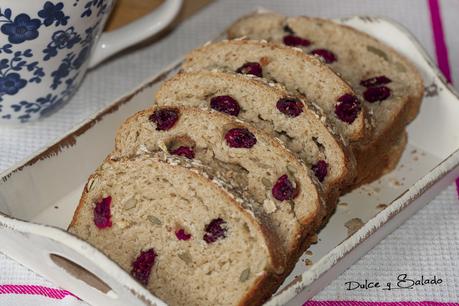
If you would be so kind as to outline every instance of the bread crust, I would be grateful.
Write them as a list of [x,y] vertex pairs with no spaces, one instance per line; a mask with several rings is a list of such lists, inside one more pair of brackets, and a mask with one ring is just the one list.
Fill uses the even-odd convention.
[[372,154],[378,158],[369,158],[367,162],[367,168],[361,170],[361,174],[368,174],[367,176],[359,175],[359,179],[345,192],[349,192],[363,185],[368,184],[381,178],[382,176],[395,169],[403,154],[408,140],[408,136],[406,131],[402,129],[402,133],[393,136],[393,139],[389,139],[381,138],[381,141],[376,144],[375,147],[362,153],[362,160],[365,160],[365,154]]

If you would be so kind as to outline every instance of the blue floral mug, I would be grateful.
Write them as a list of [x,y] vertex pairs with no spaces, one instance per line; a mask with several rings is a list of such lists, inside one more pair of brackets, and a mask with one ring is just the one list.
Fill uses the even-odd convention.
[[5,124],[25,123],[39,118],[69,100],[78,88],[88,68],[93,66],[115,53],[160,31],[170,23],[180,10],[182,0],[168,0],[158,9],[128,25],[112,32],[102,33],[102,29],[116,0],[0,0],[0,123]]

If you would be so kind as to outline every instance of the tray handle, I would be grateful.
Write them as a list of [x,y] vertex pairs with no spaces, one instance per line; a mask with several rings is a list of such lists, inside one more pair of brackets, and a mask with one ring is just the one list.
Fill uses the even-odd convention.
[[98,277],[89,271],[72,261],[61,255],[51,253],[49,256],[52,262],[48,264],[53,264],[65,270],[69,274],[77,279],[82,281],[89,286],[94,288],[105,294],[112,291],[111,297],[117,297],[116,293],[103,281]]
[[[68,290],[77,297],[93,306],[127,306],[168,306],[163,302],[156,298],[145,288],[133,280],[127,273],[97,250],[88,244],[73,236],[59,229],[35,224],[25,224],[21,221],[0,216],[0,244],[4,253],[38,273],[45,276],[53,282]],[[24,232],[21,225],[25,225],[29,229]],[[8,219],[6,224],[1,222]]]

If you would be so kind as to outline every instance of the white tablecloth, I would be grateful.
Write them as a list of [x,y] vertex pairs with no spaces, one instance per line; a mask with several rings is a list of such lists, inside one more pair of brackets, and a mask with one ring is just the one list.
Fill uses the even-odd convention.
[[[75,98],[62,109],[46,120],[17,129],[0,128],[0,171],[5,170],[57,139],[86,118],[167,65],[189,50],[214,37],[239,16],[261,6],[291,15],[305,15],[329,17],[360,15],[386,16],[398,21],[411,30],[432,57],[436,59],[428,0],[319,0],[297,1],[225,0],[214,3],[180,25],[168,35],[148,46],[125,53],[101,65],[89,73]],[[456,187],[450,186],[429,205],[414,216],[315,297],[317,301],[341,300],[368,301],[418,301],[459,302],[459,205]],[[70,294],[18,264],[0,253],[0,305],[79,305],[84,304]],[[449,55],[453,84],[459,85],[459,34],[459,0],[440,0],[442,18]],[[349,281],[378,281],[382,283],[393,281],[401,273],[407,273],[411,278],[434,277],[443,279],[440,285],[419,286],[411,290],[395,290],[387,291],[372,289],[347,291],[345,283]],[[27,291],[31,294],[13,294]]]

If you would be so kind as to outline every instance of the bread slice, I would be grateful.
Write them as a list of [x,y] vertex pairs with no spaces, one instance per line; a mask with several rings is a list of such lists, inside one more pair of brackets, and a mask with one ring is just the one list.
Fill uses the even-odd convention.
[[208,70],[216,69],[225,71],[246,73],[261,76],[271,81],[283,84],[290,92],[302,95],[319,106],[347,140],[351,142],[361,141],[366,135],[365,112],[361,107],[361,103],[356,97],[351,87],[316,57],[304,54],[301,50],[259,41],[238,39],[208,44],[189,53],[186,57],[182,65],[183,70],[187,71]]
[[69,231],[98,248],[169,305],[259,305],[271,295],[278,282],[277,275],[283,268],[283,258],[278,248],[275,236],[246,205],[249,201],[223,187],[220,180],[212,179],[196,167],[186,167],[174,161],[144,155],[116,160],[107,159],[89,179],[70,227]]
[[298,155],[313,170],[316,177],[322,184],[325,193],[334,193],[353,181],[355,163],[352,153],[345,147],[341,135],[333,131],[325,116],[311,104],[300,98],[291,96],[281,85],[266,82],[261,79],[239,74],[214,71],[199,71],[195,72],[181,73],[164,82],[155,95],[156,103],[161,106],[168,105],[181,105],[205,108],[211,108],[236,117],[248,122],[282,140],[286,147]]
[[[357,185],[370,181],[391,169],[382,169],[380,161],[387,153],[387,144],[397,142],[406,125],[415,118],[419,110],[423,95],[423,81],[416,69],[407,59],[385,44],[366,34],[350,27],[338,24],[330,20],[307,17],[286,17],[273,13],[260,13],[244,17],[234,23],[228,30],[228,37],[232,38],[241,37],[247,37],[251,39],[260,39],[301,48],[307,54],[321,54],[328,58],[328,65],[350,83],[361,99],[368,110],[373,128],[369,141],[360,146],[355,152],[358,165],[358,178]],[[380,146],[383,150],[375,153],[374,146]],[[381,144],[386,143],[385,149]],[[372,158],[367,158],[371,154]]]
[[302,163],[278,141],[248,124],[221,113],[210,110],[190,107],[161,107],[155,106],[131,116],[120,128],[116,136],[116,146],[112,156],[131,156],[143,151],[152,152],[162,151],[196,160],[208,167],[207,171],[214,176],[223,178],[240,189],[248,197],[255,199],[257,205],[265,211],[272,226],[281,240],[281,246],[292,263],[296,262],[301,242],[306,235],[316,230],[325,214],[321,191],[310,178],[308,168]]

